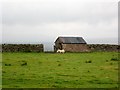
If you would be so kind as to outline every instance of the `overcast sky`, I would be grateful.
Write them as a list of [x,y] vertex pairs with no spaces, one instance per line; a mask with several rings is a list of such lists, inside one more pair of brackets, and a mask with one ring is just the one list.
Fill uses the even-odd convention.
[[[35,0],[6,0],[1,2],[2,7],[0,7],[0,11],[2,12],[0,16],[0,20],[2,17],[2,22],[0,22],[0,26],[2,23],[2,28],[0,34],[2,34],[2,43],[41,43],[45,44],[45,49],[51,48],[52,50],[52,45],[57,37],[60,36],[79,36],[84,38],[88,44],[96,43],[99,44],[117,44],[118,42],[118,4],[117,0],[110,0],[106,2],[102,0],[84,0]],[[100,2],[95,2],[98,1]]]

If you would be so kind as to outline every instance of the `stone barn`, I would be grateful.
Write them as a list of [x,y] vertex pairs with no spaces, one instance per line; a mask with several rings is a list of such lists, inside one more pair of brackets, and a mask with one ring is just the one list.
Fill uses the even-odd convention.
[[54,50],[55,52],[59,49],[64,49],[66,53],[67,52],[84,52],[89,51],[89,49],[85,40],[81,37],[58,37],[55,42]]

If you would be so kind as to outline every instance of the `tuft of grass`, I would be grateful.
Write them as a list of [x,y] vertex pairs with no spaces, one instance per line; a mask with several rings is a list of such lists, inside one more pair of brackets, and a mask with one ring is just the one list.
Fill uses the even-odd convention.
[[22,66],[26,66],[27,64],[27,62],[24,62],[20,65]]
[[88,60],[84,63],[92,63],[92,61],[90,60]]
[[113,57],[112,59],[111,57],[111,61],[119,61],[119,59],[115,57]]
[[58,66],[61,66],[61,64],[58,64]]
[[106,62],[109,62],[109,60],[106,60]]
[[89,69],[88,72],[90,72]]
[[19,61],[21,66],[27,66],[27,61],[21,60],[23,61]]
[[113,65],[112,61],[110,64],[111,65]]
[[5,66],[11,66],[11,64],[5,64]]

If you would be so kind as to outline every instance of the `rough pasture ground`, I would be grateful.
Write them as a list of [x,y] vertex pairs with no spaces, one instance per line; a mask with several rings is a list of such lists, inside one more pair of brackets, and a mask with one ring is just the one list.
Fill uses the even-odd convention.
[[0,51],[0,89],[2,89],[2,53]]
[[5,88],[117,88],[118,86],[118,53],[116,52],[93,52],[91,53],[67,53],[63,54],[45,53],[3,53],[2,56],[2,81],[2,87]]

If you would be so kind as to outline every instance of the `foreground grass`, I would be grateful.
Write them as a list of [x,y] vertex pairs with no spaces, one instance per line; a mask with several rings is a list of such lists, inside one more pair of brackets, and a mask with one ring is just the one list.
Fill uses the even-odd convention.
[[3,53],[2,56],[2,63],[3,67],[2,72],[2,81],[3,79],[2,86],[4,88],[114,88],[118,87],[118,53],[116,52],[94,52],[92,53],[68,53],[62,54],[42,53]]
[[2,89],[2,53],[0,51],[0,89]]

